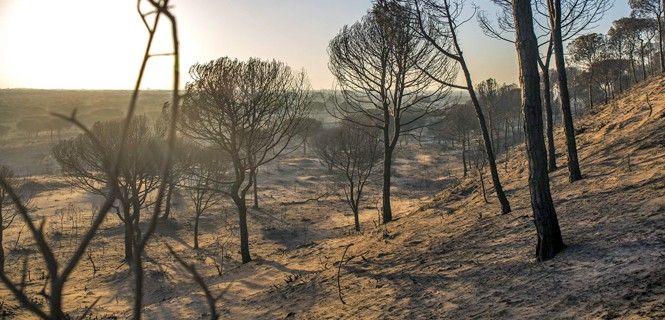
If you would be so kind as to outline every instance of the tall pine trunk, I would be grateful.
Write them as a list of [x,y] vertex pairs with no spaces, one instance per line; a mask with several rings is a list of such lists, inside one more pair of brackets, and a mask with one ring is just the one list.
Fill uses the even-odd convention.
[[[483,112],[476,94],[470,71],[469,70],[464,57],[463,52],[459,43],[456,32],[451,32],[451,36],[453,44],[458,55],[457,61],[462,69],[466,83],[466,89],[468,92],[474,107],[481,131],[491,175],[496,195],[501,207],[502,215],[511,212],[511,208],[500,181],[496,163],[496,159],[492,145],[492,143]],[[456,29],[451,19],[448,19],[449,26],[453,31]]]
[[247,218],[247,211],[246,200],[243,196],[233,195],[233,200],[237,207],[238,211],[239,218],[240,240],[240,245],[242,261],[243,264],[251,261],[251,258],[249,246]]
[[593,84],[593,72],[591,71],[589,72],[587,88],[588,92],[589,105],[592,109],[594,107]]
[[489,132],[491,145],[494,147],[496,146],[494,131],[494,124],[492,112],[491,107],[488,106],[488,113],[487,111],[488,118]]
[[[382,202],[383,211],[382,215],[384,224],[393,220],[392,214],[390,196],[391,198],[391,192],[390,188],[391,184],[391,174],[393,150],[388,142],[384,143],[384,150],[383,177],[383,183],[382,192],[383,204]],[[383,137],[389,137],[386,133]]]
[[169,183],[165,201],[164,213],[162,217],[165,221],[166,220],[170,217],[172,200],[172,195],[174,191],[175,187],[175,183]]
[[194,228],[194,248],[195,250],[199,249],[199,243],[198,239],[199,233],[199,223],[201,214],[201,210],[200,208],[196,208],[196,212]]
[[635,59],[634,59],[632,54],[631,53],[630,60],[633,77],[633,84],[637,84],[638,83],[638,79],[637,74],[635,63]]
[[[143,271],[143,266],[140,252],[136,252],[133,258],[132,266],[134,277],[134,296],[133,315],[132,319],[136,320],[140,320],[142,317],[142,303],[144,294],[143,293],[143,280],[144,276]],[[134,240],[139,241],[138,238]]]
[[471,80],[471,76],[467,66],[463,59],[461,59],[460,64],[464,73],[467,85],[467,88],[477,116],[482,135],[491,175],[496,195],[500,203],[502,214],[506,214],[511,212],[511,208],[500,181],[496,163],[496,158],[494,153],[491,139],[483,113]]
[[554,125],[551,93],[550,86],[549,61],[542,70],[543,80],[543,96],[546,114],[546,123],[547,145],[548,157],[547,155],[548,165],[548,170],[551,172],[557,170],[556,161],[556,150],[554,140]]
[[257,168],[253,174],[252,173],[253,179],[252,177],[253,185],[253,208],[258,209],[259,207],[259,201],[258,197],[257,182],[258,170]]
[[[573,119],[571,111],[571,102],[568,83],[561,27],[561,0],[548,0],[550,12],[554,13],[554,28],[552,28],[554,45],[555,61],[558,76],[560,100],[566,141],[567,153],[567,164],[569,172],[569,180],[572,182],[581,180],[582,176],[579,163]],[[592,99],[592,93],[590,90],[590,95]]]
[[134,229],[134,225],[132,219],[129,206],[123,205],[124,242],[124,257],[126,262],[132,262],[133,257]]
[[530,0],[513,0],[513,15],[515,23],[516,37],[515,43],[519,59],[520,79],[522,94],[522,108],[525,124],[526,147],[529,166],[529,185],[535,226],[537,230],[538,238],[536,249],[536,254],[539,261],[550,259],[565,248],[562,239],[556,214],[551,197],[547,168],[545,143],[543,134],[542,111],[540,92],[540,83],[537,60],[539,55],[538,44],[533,28],[533,20]]
[[462,139],[462,152],[463,170],[463,176],[467,178],[468,172],[466,157],[466,136],[464,135]]
[[253,182],[252,176],[254,172],[249,173],[249,185],[243,187],[243,183],[247,180],[246,169],[241,160],[236,154],[233,158],[233,163],[235,174],[235,181],[231,188],[231,197],[238,210],[238,218],[240,233],[240,243],[241,259],[243,264],[250,262],[252,261],[249,247],[249,237],[247,221],[247,202],[246,195]]
[[354,226],[356,231],[359,232],[360,230],[359,212],[359,210],[357,206],[355,206],[351,209],[353,210],[354,218]]
[[[506,117],[504,127],[503,146],[503,152],[507,153],[508,149],[508,130],[509,122],[507,118]],[[506,162],[507,160],[507,155],[506,157]]]
[[[659,39],[658,43],[659,51],[658,49],[659,55],[659,61],[660,71],[661,73],[665,72],[665,58],[663,50],[663,27],[662,23],[661,18],[659,15],[656,20],[657,20],[658,32],[658,37]],[[662,5],[665,10],[665,0],[663,0],[663,4]]]
[[641,59],[641,63],[643,76],[643,80],[646,80],[648,75],[646,69],[646,59],[645,54],[646,56],[645,50],[646,44],[645,46],[644,41],[642,41],[640,51]]

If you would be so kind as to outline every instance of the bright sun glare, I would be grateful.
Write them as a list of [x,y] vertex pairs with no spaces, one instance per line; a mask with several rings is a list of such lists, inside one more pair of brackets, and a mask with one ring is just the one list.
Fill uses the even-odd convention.
[[[133,1],[123,0],[128,5],[107,5],[100,0],[36,1],[0,0],[0,37],[6,43],[0,51],[0,87],[76,88],[97,89],[113,89],[130,87],[134,80],[146,37],[146,33],[135,11],[126,9],[132,8]],[[169,70],[159,64],[169,64],[165,59],[154,59],[144,81],[153,86],[168,87],[169,80],[165,73],[160,74],[158,70]],[[156,50],[167,45],[165,39],[158,37],[156,41]]]

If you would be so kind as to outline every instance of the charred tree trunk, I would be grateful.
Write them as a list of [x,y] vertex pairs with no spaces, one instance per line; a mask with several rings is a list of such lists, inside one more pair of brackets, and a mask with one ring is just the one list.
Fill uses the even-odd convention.
[[172,195],[174,191],[175,187],[175,184],[169,184],[166,196],[165,202],[164,213],[162,217],[165,221],[166,220],[170,217],[171,209]]
[[517,128],[518,132],[518,137],[520,137],[522,143],[525,143],[525,135],[523,121],[523,117],[518,117],[518,124]]
[[[665,58],[663,50],[663,26],[662,22],[661,17],[658,16],[656,20],[658,29],[658,37],[659,39],[658,43],[659,61],[660,71],[661,73],[665,72]],[[664,0],[662,5],[665,10],[665,0]]]
[[245,200],[242,196],[234,195],[233,200],[237,207],[238,211],[239,218],[240,240],[240,245],[242,261],[243,264],[250,262],[252,260],[251,258],[249,246],[247,218],[247,208]]
[[[509,122],[507,118],[505,120],[504,129],[503,148],[503,152],[507,153],[508,149],[508,143],[509,145],[508,138],[508,132]],[[507,155],[506,157],[506,163],[507,161]]]
[[[554,45],[555,60],[558,76],[559,88],[562,116],[563,118],[567,150],[567,162],[569,173],[569,180],[572,182],[583,179],[582,178],[578,157],[574,125],[571,110],[571,102],[568,83],[561,27],[561,0],[549,0],[550,12],[553,12],[555,28],[552,28]],[[590,90],[590,96],[592,100],[592,93]]]
[[356,231],[359,232],[360,230],[359,214],[359,210],[357,206],[355,206],[351,209],[353,209],[354,219],[354,226]]
[[565,248],[562,239],[556,214],[551,197],[546,159],[546,152],[543,135],[542,110],[539,86],[540,82],[537,62],[538,56],[538,43],[533,28],[533,20],[530,0],[513,0],[513,14],[516,32],[516,49],[519,57],[520,73],[520,82],[522,90],[522,109],[524,120],[527,156],[529,164],[529,184],[534,220],[538,235],[536,254],[539,261],[550,259]]
[[59,281],[55,281],[51,280],[51,295],[48,300],[49,300],[49,307],[51,314],[51,319],[65,319],[69,318],[64,314],[62,307],[62,295],[64,283]]
[[[502,215],[511,212],[511,208],[500,181],[496,163],[496,159],[492,145],[490,134],[488,130],[484,114],[477,96],[469,69],[464,58],[462,49],[459,43],[456,32],[457,26],[453,18],[448,17],[447,22],[449,29],[453,31],[450,35],[456,54],[455,59],[459,64],[465,78],[465,88],[468,92],[477,116],[482,135],[488,162],[495,192],[501,206]],[[447,13],[450,17],[450,8],[446,6]]]
[[247,221],[247,201],[246,196],[247,192],[253,183],[253,171],[249,171],[249,181],[246,182],[250,185],[243,186],[247,179],[246,167],[238,155],[240,152],[232,152],[233,156],[232,160],[235,173],[235,180],[230,190],[231,197],[238,211],[238,217],[240,233],[240,245],[241,259],[243,264],[251,262],[251,258],[249,246],[249,237]]
[[513,124],[511,122],[510,127],[510,132],[511,130],[510,138],[511,136],[510,142],[511,140],[511,145],[514,145],[515,143],[515,129]]
[[646,80],[648,75],[646,69],[645,46],[646,46],[642,40],[640,51],[641,59],[641,63],[643,76],[643,80]]
[[133,203],[133,213],[129,225],[131,226],[132,236],[132,258],[129,263],[134,277],[134,294],[133,317],[134,320],[140,320],[142,317],[142,303],[144,295],[143,290],[143,285],[144,271],[142,261],[143,248],[141,246],[141,232],[139,224],[140,220],[140,207],[136,199]]
[[[383,199],[382,202],[383,212],[382,216],[383,218],[383,223],[387,223],[393,220],[392,214],[390,196],[391,198],[391,192],[390,188],[391,184],[391,178],[392,158],[393,148],[391,148],[389,143],[385,143],[384,159],[383,166],[383,180],[382,195]],[[384,137],[387,138],[389,134],[385,134]],[[386,139],[385,141],[390,141]]]
[[489,132],[491,144],[494,148],[496,145],[496,143],[494,131],[494,124],[492,111],[490,107],[488,107],[488,114],[487,112],[488,118]]
[[637,72],[635,64],[635,60],[632,54],[631,53],[630,60],[633,77],[633,84],[637,84],[638,82]]
[[556,161],[556,150],[554,140],[554,123],[553,116],[551,92],[550,87],[549,62],[542,68],[543,82],[543,96],[545,108],[546,117],[547,150],[548,170],[552,172],[557,170]]
[[197,209],[195,220],[194,229],[194,249],[197,250],[199,249],[199,243],[198,239],[199,231],[199,223],[201,214],[200,209]]
[[607,85],[606,84],[604,91],[604,103],[607,104],[609,100],[610,96],[610,87]]
[[258,209],[259,207],[259,202],[258,195],[257,184],[258,168],[253,174],[253,179],[252,177],[253,183],[253,207],[254,209]]
[[134,229],[133,220],[130,213],[128,206],[123,205],[123,213],[124,235],[124,257],[126,262],[131,262],[133,258]]
[[[140,215],[141,205],[139,201],[135,200],[132,205],[132,218],[134,218],[129,221],[133,221],[133,226],[132,226],[134,234],[134,241],[136,241],[136,239],[140,239],[141,235],[140,222]],[[137,195],[134,199],[138,199]],[[132,251],[135,253],[136,251],[137,250]]]
[[466,156],[466,137],[463,137],[462,140],[462,151],[463,169],[463,176],[466,177],[467,177],[468,173],[467,161]]
[[[134,248],[136,249],[136,253],[133,257],[132,267],[135,281],[134,286],[134,295],[133,318],[135,320],[140,320],[142,317],[142,303],[144,294],[143,291],[143,280],[144,276],[143,271],[143,266],[140,252],[138,252],[138,248]],[[135,238],[135,243],[141,240]]]
[[[496,194],[501,206],[501,211],[503,215],[511,212],[511,208],[500,181],[491,139],[488,130],[482,110],[471,80],[471,76],[467,66],[463,59],[461,59],[460,64],[465,76],[467,84],[467,88],[477,116],[482,135],[491,175]],[[460,48],[457,52],[461,52]]]
[[587,88],[588,92],[589,105],[592,109],[594,107],[593,84],[593,74],[591,70],[589,73]]

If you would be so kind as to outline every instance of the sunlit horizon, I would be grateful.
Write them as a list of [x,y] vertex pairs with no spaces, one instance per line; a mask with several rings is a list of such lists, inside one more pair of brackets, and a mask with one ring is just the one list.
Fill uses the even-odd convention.
[[[33,0],[0,0],[0,41],[3,45],[0,55],[0,88],[49,89],[127,90],[133,86],[144,48],[147,33],[137,14],[134,0],[107,2],[99,0],[69,0],[60,2]],[[183,84],[189,81],[188,68],[195,63],[208,61],[225,56],[241,59],[252,57],[281,60],[295,69],[305,69],[312,87],[319,90],[333,89],[334,81],[327,67],[328,59],[326,50],[328,42],[344,25],[353,23],[365,14],[370,5],[371,0],[313,1],[288,0],[278,3],[266,0],[240,1],[172,1],[179,23],[181,43],[181,68]],[[501,82],[517,82],[515,53],[513,45],[485,37],[473,19],[461,28],[462,42],[476,81],[492,77]],[[170,88],[171,82],[168,74],[170,61],[168,57],[160,57],[150,60],[142,88],[158,90]],[[616,4],[594,31],[605,32],[612,20],[629,12],[627,5],[622,2]],[[163,34],[158,34],[153,52],[161,52],[159,48],[168,48],[170,40]],[[476,3],[483,9],[493,10],[488,0],[480,0]],[[465,10],[472,11],[472,3],[468,3]]]

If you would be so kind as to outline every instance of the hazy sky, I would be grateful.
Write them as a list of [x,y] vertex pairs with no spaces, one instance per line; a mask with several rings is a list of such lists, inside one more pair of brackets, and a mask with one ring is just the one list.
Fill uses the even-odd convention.
[[[0,88],[125,89],[130,88],[134,82],[147,35],[135,9],[136,0],[0,0]],[[313,87],[317,89],[332,89],[333,80],[327,68],[327,43],[343,25],[357,21],[369,8],[371,0],[172,0],[180,31],[183,73],[187,82],[186,72],[190,65],[224,56],[244,59],[251,56],[267,59],[274,58],[285,62],[295,68],[305,68]],[[484,37],[474,19],[464,26],[461,35],[466,56],[476,82],[491,76],[502,82],[516,82],[516,59],[513,45]],[[171,81],[168,73],[170,61],[165,57],[153,59],[149,67],[144,87],[154,89],[167,88]],[[627,0],[616,0],[614,7],[596,30],[604,33],[614,19],[629,14]],[[474,2],[482,8],[493,9],[488,0],[466,1],[468,11]],[[157,40],[157,51],[170,43],[163,33]]]

